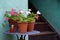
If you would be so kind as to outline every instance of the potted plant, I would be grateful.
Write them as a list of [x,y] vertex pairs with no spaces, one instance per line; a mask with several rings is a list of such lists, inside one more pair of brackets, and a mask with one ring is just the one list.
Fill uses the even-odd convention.
[[10,27],[13,23],[15,30],[16,31],[17,31],[21,33],[26,33],[27,31],[28,21],[27,17],[24,16],[23,14],[24,14],[21,10],[18,12],[16,12],[13,8],[12,11],[8,12],[8,10],[5,15],[6,19],[8,19],[8,20]]
[[26,33],[27,31],[28,24],[28,20],[27,17],[26,17],[21,14],[19,17],[19,21],[17,22],[18,24],[18,32],[22,33]]
[[[32,14],[29,10],[27,13],[20,10],[19,12],[15,12],[17,11],[14,9],[10,10],[12,11],[7,11],[5,15],[6,19],[9,23],[9,26],[14,25],[15,32],[16,31],[17,31],[21,33],[26,33],[28,31],[33,31],[35,22],[35,18],[39,18],[35,16],[37,16],[37,14],[32,12]],[[26,14],[27,14],[27,16],[23,15]],[[28,29],[27,27],[28,25]]]
[[35,18],[37,14],[36,14],[32,12],[31,14],[28,14],[28,30],[27,28],[28,32],[30,32],[34,30]]
[[15,31],[17,31],[17,23],[18,17],[16,12],[15,9],[10,10],[12,11],[6,11],[5,15],[4,15],[6,18],[5,17],[6,21],[10,22],[9,23],[9,27],[11,27],[11,25],[15,25],[14,26]]

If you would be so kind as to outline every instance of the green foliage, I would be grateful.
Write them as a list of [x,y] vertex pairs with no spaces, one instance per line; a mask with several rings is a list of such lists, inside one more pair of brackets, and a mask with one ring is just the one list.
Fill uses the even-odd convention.
[[35,18],[37,14],[33,13],[32,13],[27,16],[28,18],[28,22],[34,22],[35,20]]
[[22,22],[28,22],[28,19],[26,17],[21,14],[21,15],[17,17],[19,17],[19,21]]
[[14,15],[9,14],[11,13],[7,13],[6,12],[5,17],[9,18],[13,20],[17,20],[18,18],[18,16]]
[[[15,15],[11,15],[10,12],[7,12],[5,15],[5,17],[9,18],[15,21],[18,20],[18,22],[34,22],[35,20],[35,18],[37,14],[32,12],[32,13],[27,15],[27,17],[25,17],[22,13],[17,16]],[[16,12],[16,14],[17,14],[17,13]]]
[[3,15],[6,17],[10,18],[11,16],[10,12],[7,12]]
[[15,20],[13,21],[19,20],[18,16],[13,15],[13,16],[10,17],[10,19]]

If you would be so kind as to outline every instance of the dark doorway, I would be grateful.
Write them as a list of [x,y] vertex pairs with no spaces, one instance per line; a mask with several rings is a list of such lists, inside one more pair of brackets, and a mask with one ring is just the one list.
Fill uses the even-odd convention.
[[29,1],[31,0],[28,0],[28,9],[30,9],[34,12],[38,11],[37,10],[34,5]]

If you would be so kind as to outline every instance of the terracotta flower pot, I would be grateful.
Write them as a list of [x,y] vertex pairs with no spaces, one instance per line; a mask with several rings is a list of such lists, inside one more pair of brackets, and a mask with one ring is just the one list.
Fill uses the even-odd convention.
[[18,27],[17,26],[17,22],[11,19],[9,19],[8,23],[9,21],[9,27],[11,27],[11,25],[14,25],[14,31],[17,31]]
[[30,22],[32,23],[28,23],[28,27],[27,31],[30,32],[34,30],[34,26],[35,22]]
[[23,23],[18,23],[18,32],[22,33],[26,33],[27,31],[27,27],[28,23],[25,23],[21,22]]

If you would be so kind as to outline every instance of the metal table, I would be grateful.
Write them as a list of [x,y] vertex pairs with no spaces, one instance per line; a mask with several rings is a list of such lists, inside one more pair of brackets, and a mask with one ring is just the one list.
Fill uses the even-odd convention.
[[[31,32],[27,32],[27,33],[19,33],[19,32],[10,33],[10,31],[9,30],[4,32],[4,34],[13,34],[13,35],[16,35],[17,38],[17,40],[20,40],[20,36],[24,36],[23,38],[24,38],[24,40],[26,40],[25,38],[26,38],[26,36],[29,36],[30,35],[40,34],[40,32],[39,31],[35,31],[35,30]],[[28,40],[28,39],[27,40]]]

